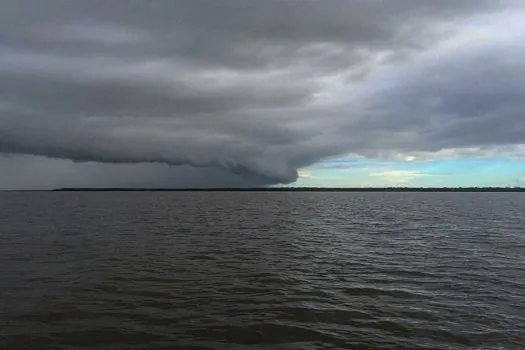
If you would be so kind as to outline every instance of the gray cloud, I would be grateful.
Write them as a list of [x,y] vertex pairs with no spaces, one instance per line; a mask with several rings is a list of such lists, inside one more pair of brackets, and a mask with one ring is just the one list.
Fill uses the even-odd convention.
[[[489,21],[499,31],[497,19],[508,15],[507,10],[522,11],[519,1],[413,1],[409,0],[365,1],[268,0],[145,1],[5,0],[0,5],[0,153],[33,155],[18,162],[61,168],[69,176],[82,167],[68,162],[128,163],[128,165],[89,165],[116,179],[109,168],[132,169],[143,186],[150,172],[151,183],[185,187],[190,181],[199,187],[214,184],[260,185],[295,182],[298,169],[346,151],[373,157],[390,152],[426,151],[458,147],[507,145],[525,143],[522,112],[525,90],[518,72],[523,70],[523,60],[507,58],[523,56],[525,49],[496,35],[484,45],[454,49],[439,46],[448,41],[470,35],[470,23]],[[0,168],[14,167],[12,158],[0,160]],[[164,165],[129,165],[141,163],[160,163],[174,166],[167,172]],[[109,184],[100,178],[91,184]],[[38,156],[64,160],[44,160]],[[429,72],[439,78],[428,79]]]
[[5,155],[0,157],[2,168],[0,172],[0,190],[21,189],[41,189],[73,187],[130,187],[165,188],[180,187],[185,188],[208,187],[255,187],[269,185],[265,179],[235,175],[219,169],[207,168],[195,168],[187,166],[170,167],[164,164],[118,164],[91,162],[77,163],[67,160],[47,158],[27,155]]
[[[469,46],[460,49],[436,51],[440,54],[428,55],[421,58],[418,65],[409,67],[409,71],[401,69],[393,80],[395,85],[378,91],[366,102],[369,109],[368,119],[360,121],[360,127],[366,130],[380,132],[387,130],[394,138],[393,148],[399,150],[437,151],[444,148],[477,147],[482,148],[525,144],[525,76],[519,73],[525,71],[525,49],[523,32],[508,22],[499,33],[491,35],[496,37],[485,42],[464,43]],[[402,142],[403,134],[406,142]]]

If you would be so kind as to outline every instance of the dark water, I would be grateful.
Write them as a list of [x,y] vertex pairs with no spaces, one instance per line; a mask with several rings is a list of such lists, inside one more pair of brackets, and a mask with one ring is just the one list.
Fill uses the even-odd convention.
[[513,349],[525,349],[525,194],[407,193],[0,193],[0,349]]

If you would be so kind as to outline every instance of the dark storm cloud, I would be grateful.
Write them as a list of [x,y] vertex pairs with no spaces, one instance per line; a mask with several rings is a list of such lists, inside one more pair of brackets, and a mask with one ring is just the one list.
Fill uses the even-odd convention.
[[[213,168],[229,171],[234,182],[258,185],[293,182],[297,177],[297,169],[334,155],[350,152],[374,156],[389,151],[421,151],[486,144],[495,145],[523,142],[522,83],[514,73],[523,66],[493,57],[492,62],[474,58],[491,52],[491,43],[475,49],[444,52],[442,58],[426,64],[426,54],[442,42],[460,35],[468,23],[506,16],[506,10],[522,11],[518,1],[434,1],[264,0],[136,1],[8,0],[0,3],[0,152],[26,154],[83,162],[128,163],[161,163],[196,167],[213,181]],[[381,91],[384,78],[376,73],[387,66],[399,91]],[[176,167],[168,172],[174,186],[185,184],[188,176],[176,176],[175,172],[191,173]],[[430,70],[445,77],[437,82],[426,78]],[[491,83],[490,87],[475,83],[479,75]],[[438,102],[433,105],[420,105],[431,97]],[[502,51],[510,50],[508,43],[500,43]],[[494,132],[489,138],[483,136],[489,129]],[[523,54],[522,47],[512,54]]]
[[19,189],[41,189],[75,187],[115,187],[170,188],[174,186],[187,188],[210,187],[255,187],[269,185],[265,179],[235,175],[221,169],[207,168],[196,168],[187,166],[173,167],[163,164],[118,164],[93,162],[75,163],[68,160],[46,158],[27,155],[0,155],[0,163],[2,167],[0,173],[0,190]]

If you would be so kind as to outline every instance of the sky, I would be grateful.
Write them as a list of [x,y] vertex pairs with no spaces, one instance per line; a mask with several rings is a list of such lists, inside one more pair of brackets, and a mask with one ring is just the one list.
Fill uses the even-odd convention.
[[0,189],[48,189],[62,187],[227,187],[282,186],[373,187],[394,186],[525,186],[525,2],[521,0],[163,0],[148,1],[114,0],[1,0],[0,5]]

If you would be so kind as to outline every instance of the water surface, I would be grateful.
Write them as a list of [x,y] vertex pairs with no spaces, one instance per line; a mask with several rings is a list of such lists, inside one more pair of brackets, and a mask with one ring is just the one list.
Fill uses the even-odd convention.
[[30,192],[26,193],[0,193],[0,348],[16,349],[525,349],[525,193],[330,193],[168,192],[162,193]]

